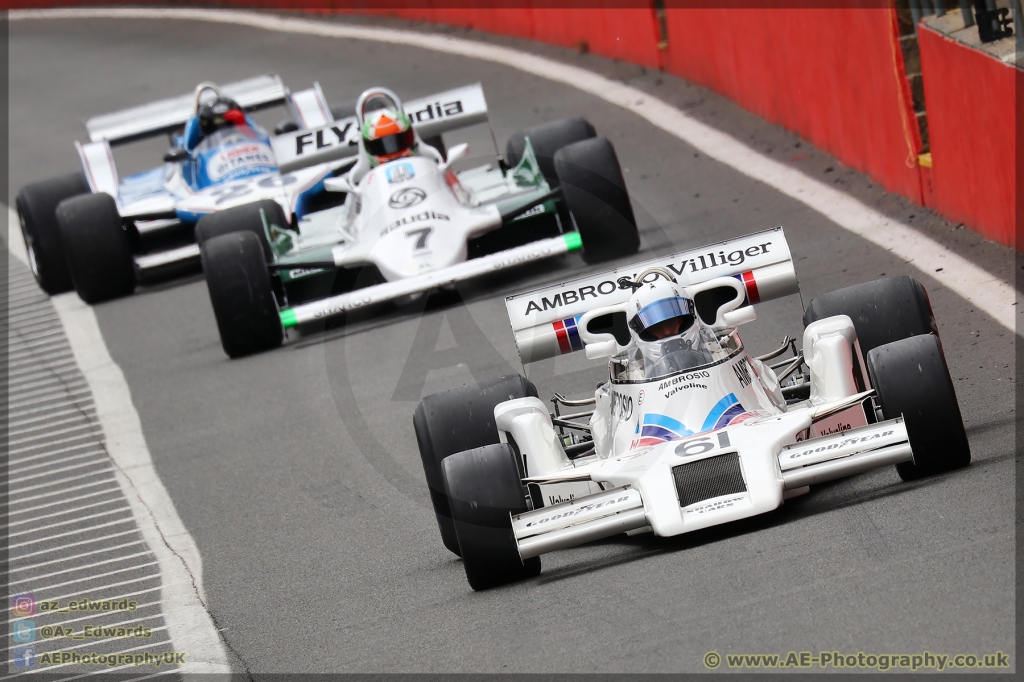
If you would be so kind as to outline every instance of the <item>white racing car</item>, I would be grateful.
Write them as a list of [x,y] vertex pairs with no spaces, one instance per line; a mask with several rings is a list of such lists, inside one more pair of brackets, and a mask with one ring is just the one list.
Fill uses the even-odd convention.
[[[344,203],[291,219],[272,202],[264,201],[224,211],[200,220],[195,234],[223,347],[229,356],[237,357],[281,345],[285,329],[387,301],[403,300],[471,278],[580,249],[586,262],[595,262],[634,253],[640,247],[636,223],[614,148],[582,118],[558,120],[522,131],[510,137],[504,158],[496,155],[495,162],[456,173],[451,165],[468,154],[467,144],[454,145],[446,155],[420,137],[424,130],[446,130],[487,120],[483,92],[477,85],[437,96],[421,108],[404,105],[394,93],[380,87],[365,91],[356,104],[358,160],[345,174],[323,179],[325,191],[343,193]],[[320,138],[307,132],[296,138],[296,145]]]
[[555,393],[553,416],[525,377],[514,376],[427,396],[415,412],[414,425],[430,494],[444,545],[462,557],[470,585],[476,590],[539,574],[541,554],[624,532],[672,536],[770,511],[818,483],[893,464],[904,481],[968,465],[971,451],[924,287],[909,277],[888,278],[839,290],[813,300],[805,312],[802,349],[789,336],[775,352],[754,359],[747,353],[735,327],[755,319],[755,304],[798,292],[797,281],[782,228],[510,297],[506,303],[523,364],[582,349],[591,360],[607,358],[610,376],[590,399],[570,400]]

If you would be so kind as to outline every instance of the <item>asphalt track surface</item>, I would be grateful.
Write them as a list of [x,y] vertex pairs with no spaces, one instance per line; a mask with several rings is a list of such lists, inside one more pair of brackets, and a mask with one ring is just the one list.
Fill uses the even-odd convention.
[[[53,20],[10,23],[10,195],[29,182],[76,170],[73,139],[83,139],[82,118],[189,91],[201,80],[227,81],[277,71],[294,90],[318,80],[331,101],[350,101],[369,85],[383,84],[410,98],[477,81],[483,82],[498,140],[535,122],[582,114],[615,143],[634,202],[647,255],[693,247],[780,224],[786,227],[805,301],[830,290],[885,275],[912,274],[928,287],[970,437],[974,462],[968,469],[911,484],[902,483],[892,467],[820,487],[763,517],[676,538],[617,538],[544,556],[541,577],[484,593],[471,592],[459,561],[441,546],[420,467],[410,418],[421,395],[519,369],[502,296],[580,273],[585,267],[575,254],[462,287],[459,297],[441,297],[302,335],[276,351],[230,363],[222,352],[204,284],[197,275],[142,289],[134,296],[95,307],[106,342],[128,381],[157,470],[200,550],[209,605],[241,672],[700,672],[704,653],[782,653],[801,650],[882,653],[1014,651],[1014,535],[1013,334],[897,258],[836,226],[804,206],[702,155],[629,113],[571,89],[501,66],[406,47],[281,35],[248,28],[177,21]],[[1007,281],[1013,281],[1011,253],[883,191],[794,136],[757,120],[714,95],[668,76],[544,46],[502,41],[586,66],[653,92],[762,151],[829,179],[876,208],[912,224]],[[572,356],[527,367],[543,397],[556,390],[581,397],[605,376],[603,368]],[[765,352],[788,333],[800,334],[801,302],[793,297],[764,305],[742,335],[753,353]],[[163,143],[126,150],[118,162],[140,168],[157,163]]]

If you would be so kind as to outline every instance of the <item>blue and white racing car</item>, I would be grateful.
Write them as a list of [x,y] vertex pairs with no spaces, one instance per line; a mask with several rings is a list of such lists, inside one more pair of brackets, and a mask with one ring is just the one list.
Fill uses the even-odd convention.
[[[344,202],[344,194],[325,192],[323,182],[354,164],[359,134],[354,111],[329,107],[318,84],[307,90],[292,93],[276,75],[266,75],[222,86],[204,82],[192,93],[88,119],[85,123],[90,142],[76,144],[83,172],[30,184],[18,193],[16,204],[32,272],[43,290],[52,295],[75,288],[83,300],[92,303],[130,294],[143,276],[167,274],[176,266],[199,263],[200,250],[194,231],[201,217],[263,199],[275,203],[290,222],[298,222],[309,214]],[[112,151],[115,146],[165,134],[170,135],[172,147],[164,156],[164,166],[119,178]],[[292,117],[269,134],[248,116],[268,107],[285,107]],[[238,109],[218,126],[204,130],[202,111],[219,101],[231,102]],[[474,122],[473,111],[463,115],[452,115],[423,128],[423,134],[437,136],[446,129]]]

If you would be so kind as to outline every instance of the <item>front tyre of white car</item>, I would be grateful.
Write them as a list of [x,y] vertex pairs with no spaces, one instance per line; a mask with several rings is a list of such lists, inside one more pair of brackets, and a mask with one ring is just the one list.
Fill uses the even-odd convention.
[[581,237],[583,258],[588,263],[596,263],[636,253],[640,245],[639,234],[620,166],[612,144],[605,137],[596,137],[563,147],[554,155],[555,169],[559,177],[564,199]]
[[931,334],[923,334],[882,345],[869,351],[866,361],[867,369],[885,419],[904,418],[914,458],[914,462],[904,462],[896,465],[901,478],[907,481],[967,466],[971,460],[970,449],[954,388],[938,338]]
[[253,232],[245,231],[218,236],[205,241],[201,248],[201,260],[223,347],[229,357],[237,358],[280,346],[283,340],[283,328],[261,241]]
[[56,213],[68,267],[75,288],[83,302],[93,304],[131,294],[136,286],[133,239],[118,210],[115,200],[106,193],[79,195],[62,201],[57,208]]
[[448,496],[466,574],[471,587],[477,591],[536,576],[541,570],[540,557],[521,560],[511,524],[511,516],[528,511],[514,451],[508,444],[499,443],[457,453],[446,458],[442,464],[442,473]]
[[414,414],[413,424],[428,489],[443,543],[454,554],[459,555],[460,551],[442,476],[442,462],[449,456],[463,451],[499,443],[500,439],[494,417],[494,408],[501,402],[530,396],[537,397],[536,386],[520,375],[510,375],[451,389],[423,397]]

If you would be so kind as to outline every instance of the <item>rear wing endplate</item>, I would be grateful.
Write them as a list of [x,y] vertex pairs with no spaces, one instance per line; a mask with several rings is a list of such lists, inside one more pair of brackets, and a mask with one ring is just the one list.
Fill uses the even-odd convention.
[[[195,95],[190,93],[107,114],[93,117],[84,122],[91,142],[106,140],[110,144],[120,144],[172,131],[186,123],[194,113]],[[288,91],[277,74],[269,74],[221,86],[221,90],[247,110],[255,110],[287,102]]]
[[[357,155],[360,133],[354,111],[351,116],[334,120],[322,126],[286,133],[272,139],[275,153],[281,172],[288,172],[318,163],[322,163]],[[405,102],[404,109],[421,138],[432,137],[445,132],[487,122],[488,112],[482,86],[477,83],[426,97]]]
[[595,309],[628,302],[633,288],[617,284],[620,277],[636,278],[645,268],[659,266],[672,271],[680,285],[689,286],[720,277],[734,277],[743,282],[746,294],[743,306],[798,293],[798,285],[790,251],[782,227],[691,250],[657,258],[505,298],[506,306],[522,363],[528,363],[584,349],[584,344],[575,325],[583,314]]

